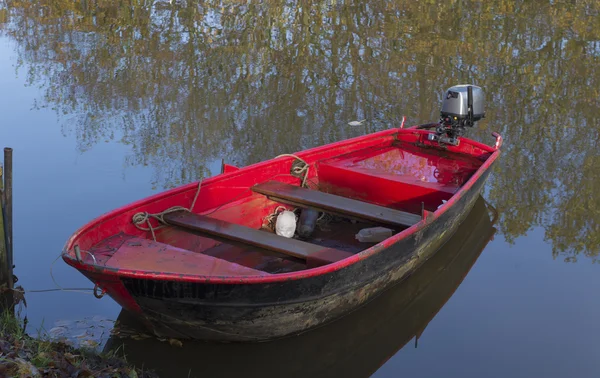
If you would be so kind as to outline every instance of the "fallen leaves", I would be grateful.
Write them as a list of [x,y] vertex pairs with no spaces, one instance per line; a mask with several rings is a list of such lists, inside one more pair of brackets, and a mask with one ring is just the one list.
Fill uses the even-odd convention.
[[53,328],[46,332],[43,336],[55,341],[63,342],[75,347],[95,348],[103,344],[110,335],[112,329],[115,323],[114,321],[99,315],[75,320],[63,319],[56,321]]
[[[153,372],[141,371],[127,365],[125,361],[112,355],[104,355],[96,353],[92,350],[99,344],[93,340],[86,339],[83,343],[88,348],[79,349],[61,342],[52,341],[47,339],[39,339],[28,336],[20,327],[18,319],[5,315],[0,326],[0,377],[75,377],[79,378],[86,377],[109,378],[117,377],[128,378],[143,378],[158,377]],[[74,323],[69,321],[59,321],[55,327],[48,332],[57,337],[62,337]],[[80,331],[77,337],[85,338],[89,333]]]

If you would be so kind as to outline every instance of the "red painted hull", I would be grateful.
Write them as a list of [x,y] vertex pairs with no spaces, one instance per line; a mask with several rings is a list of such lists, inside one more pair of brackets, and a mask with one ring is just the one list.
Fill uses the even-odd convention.
[[[412,128],[388,130],[295,153],[310,166],[306,178],[291,173],[294,157],[281,157],[239,169],[227,165],[223,173],[205,180],[200,185],[193,183],[146,198],[99,217],[78,230],[68,241],[63,252],[63,259],[81,272],[122,306],[140,317],[159,334],[177,337],[233,341],[266,340],[299,333],[331,321],[360,306],[403,279],[438,250],[468,214],[500,152],[498,144],[492,147],[464,138],[458,146],[437,147],[437,143],[427,141],[428,131]],[[316,259],[319,265],[311,265],[312,254],[304,261],[285,253],[255,247],[253,237],[241,236],[245,230],[261,228],[267,215],[279,206],[293,207],[252,190],[259,184],[273,181],[298,187],[305,181],[317,191],[394,210],[409,220],[419,215],[415,224],[393,227],[393,235],[379,243],[362,244],[353,237],[357,230],[370,224],[378,225],[372,216],[366,221],[350,222],[344,218],[331,224],[330,230],[317,233],[308,241],[312,251],[316,244],[330,255]],[[193,204],[191,212],[218,223],[215,232],[233,233],[247,243],[242,245],[171,225],[156,230],[154,243],[152,232],[141,230],[132,223],[133,216],[139,212],[158,213],[174,206],[189,207]],[[280,242],[268,237],[266,249]],[[76,248],[82,251],[77,257]]]

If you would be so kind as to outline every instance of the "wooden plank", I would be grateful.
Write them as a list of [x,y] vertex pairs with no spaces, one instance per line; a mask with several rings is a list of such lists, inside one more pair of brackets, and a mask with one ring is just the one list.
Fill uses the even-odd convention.
[[[337,250],[327,253],[328,248],[294,239],[281,236],[221,220],[184,211],[179,211],[164,215],[163,219],[169,224],[207,235],[215,236],[227,240],[231,240],[240,243],[273,251],[305,260],[313,260],[310,255],[317,256],[319,261],[318,265],[334,262],[353,254],[343,251]],[[327,260],[328,255],[331,260]]]
[[105,266],[120,269],[130,269],[140,271],[213,276],[269,276],[269,273],[247,267],[214,257],[194,252],[146,239],[133,237],[127,240],[114,252],[113,256],[106,261]]
[[344,215],[376,222],[382,224],[396,226],[409,227],[417,223],[421,220],[421,216],[360,201],[344,197],[274,181],[269,181],[252,187],[253,191],[265,195],[271,199],[299,206],[309,206],[327,212]]

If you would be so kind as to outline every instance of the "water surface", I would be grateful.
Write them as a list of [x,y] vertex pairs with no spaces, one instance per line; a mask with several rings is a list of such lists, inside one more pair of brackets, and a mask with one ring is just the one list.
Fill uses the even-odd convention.
[[[600,164],[600,5],[589,1],[403,1],[249,2],[245,3],[166,1],[30,1],[0,0],[0,143],[14,148],[15,272],[26,290],[55,287],[48,270],[71,232],[101,213],[158,191],[218,173],[221,160],[240,166],[287,153],[391,127],[398,127],[404,115],[410,125],[438,120],[442,91],[455,84],[470,82],[485,88],[488,113],[468,135],[491,145],[491,131],[504,135],[503,153],[482,195],[498,210],[497,230],[462,283],[420,335],[417,349],[410,341],[375,369],[374,376],[496,376],[593,377],[599,375],[600,306],[594,294],[600,289],[597,261],[600,244],[600,180],[597,169]],[[100,316],[116,319],[121,309],[111,299],[70,292],[28,294],[26,311],[31,329],[54,326],[55,321]],[[58,260],[53,266],[54,278],[64,287],[90,287],[90,282]],[[297,363],[312,364],[307,353],[298,352]],[[348,126],[349,121],[367,119],[360,127]],[[377,323],[376,311],[367,317]],[[305,341],[307,350],[317,341]],[[146,359],[148,366],[159,357]]]

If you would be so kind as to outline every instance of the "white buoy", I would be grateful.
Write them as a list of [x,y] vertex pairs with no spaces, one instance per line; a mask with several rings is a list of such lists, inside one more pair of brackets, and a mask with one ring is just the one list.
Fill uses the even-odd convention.
[[288,238],[292,238],[294,234],[296,227],[296,217],[294,213],[290,211],[286,210],[282,212],[277,216],[275,231],[277,235],[283,236]]

